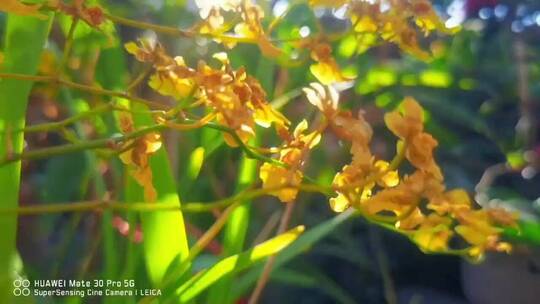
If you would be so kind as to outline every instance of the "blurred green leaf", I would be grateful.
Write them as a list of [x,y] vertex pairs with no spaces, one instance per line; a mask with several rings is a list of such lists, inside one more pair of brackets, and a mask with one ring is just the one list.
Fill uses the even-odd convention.
[[209,269],[202,271],[180,286],[176,291],[181,303],[185,303],[190,301],[199,294],[216,282],[222,277],[230,273],[240,271],[248,268],[257,262],[271,255],[278,253],[298,238],[298,236],[304,231],[304,226],[298,226],[251,249],[240,254],[231,256],[222,260]]
[[[146,266],[152,283],[155,285],[161,282],[170,263],[177,259],[182,260],[188,256],[188,250],[187,236],[184,224],[183,215],[181,211],[161,211],[141,214],[142,227],[144,232],[144,239],[143,244]],[[156,190],[158,198],[154,204],[178,204],[180,207],[180,199],[176,189],[176,183],[172,174],[166,150],[161,147],[150,159],[150,164],[153,174],[153,183]],[[138,112],[134,116],[135,126],[141,126],[153,124],[153,120],[150,114],[147,114],[148,108],[144,105],[133,105],[133,109]],[[126,198],[131,202],[139,202],[144,201],[144,197],[141,187],[130,177],[128,183]]]
[[[251,204],[245,203],[234,210],[225,227],[223,235],[223,251],[222,255],[224,257],[240,253],[244,249],[244,245],[250,222]],[[236,189],[236,194],[244,190],[257,180],[258,164],[257,160],[249,158],[244,154],[240,162],[239,174],[237,178]],[[271,91],[273,89],[274,79],[275,64],[261,56],[258,61],[256,75],[263,88],[268,93],[268,98],[272,98],[273,95]],[[232,298],[230,292],[233,281],[231,276],[227,275],[210,290],[208,298],[208,303],[215,303],[217,300],[224,304],[232,303]],[[249,143],[253,146],[259,145],[259,140],[256,138]],[[264,136],[266,130],[261,130],[260,136]]]
[[[31,17],[24,17],[8,14],[7,25],[5,31],[4,52],[5,56],[1,71],[8,73],[19,73],[32,75],[36,73],[42,51],[48,36],[52,20],[50,16],[48,20],[42,20]],[[24,127],[29,93],[34,83],[28,81],[9,79],[0,79],[0,159],[5,158],[8,154],[21,152],[23,148],[23,132],[14,132]],[[0,217],[0,267],[2,271],[0,275],[0,303],[10,303],[13,274],[13,264],[16,254],[15,242],[17,227],[17,214]],[[1,208],[14,208],[18,206],[18,202],[21,162],[16,162],[0,167],[0,195],[2,199]]]
[[[355,210],[350,209],[324,222],[307,231],[288,247],[277,255],[274,265],[274,269],[276,269],[303,253],[316,243],[326,236],[331,233],[340,225],[354,216]],[[256,267],[248,272],[240,278],[237,283],[233,285],[233,293],[237,299],[238,298],[247,292],[259,277],[262,271],[262,267]]]
[[520,150],[516,151],[512,151],[507,153],[506,156],[507,161],[509,165],[513,168],[518,168],[526,164],[526,160],[524,158],[524,152]]
[[43,197],[44,201],[54,203],[76,201],[81,199],[82,188],[87,186],[83,185],[83,181],[88,167],[85,157],[85,152],[62,155],[52,158],[46,164],[43,189]]
[[397,71],[389,67],[378,66],[373,68],[368,71],[366,77],[360,79],[356,87],[356,91],[361,94],[367,94],[378,90],[382,88],[394,85],[397,81]]
[[505,235],[514,240],[531,244],[539,246],[540,244],[540,222],[527,220],[528,221],[520,221],[518,229],[510,228],[505,229]]
[[356,53],[358,45],[355,35],[349,35],[343,39],[340,43],[338,49],[338,53],[340,56],[348,58],[352,56]]
[[309,271],[297,271],[289,269],[280,269],[273,272],[271,276],[271,280],[289,285],[302,287],[303,288],[309,288],[319,290],[333,299],[335,303],[350,304],[356,303],[354,299],[340,286],[326,276],[319,272]]
[[191,191],[193,184],[197,179],[201,170],[205,157],[205,147],[196,147],[191,153],[188,160],[187,164],[187,170],[182,176],[179,185],[183,189],[179,189],[185,193]]
[[452,84],[453,80],[451,75],[447,71],[441,70],[429,69],[420,73],[420,81],[424,86],[443,88],[448,88]]

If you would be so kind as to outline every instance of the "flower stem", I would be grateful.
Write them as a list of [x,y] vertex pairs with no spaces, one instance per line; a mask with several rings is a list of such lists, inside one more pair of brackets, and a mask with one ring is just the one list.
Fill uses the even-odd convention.
[[57,77],[49,76],[37,76],[21,74],[9,73],[0,73],[0,78],[24,80],[36,82],[43,82],[60,84],[70,88],[79,90],[98,95],[104,95],[114,97],[124,98],[132,101],[156,108],[166,109],[170,108],[168,106],[163,104],[141,98],[140,97],[132,96],[124,92],[121,92],[104,89],[98,87],[86,85],[62,79]]
[[160,33],[178,37],[191,38],[197,36],[201,36],[221,40],[222,42],[235,43],[244,43],[255,44],[259,41],[253,38],[236,36],[223,34],[209,33],[200,33],[195,31],[189,30],[184,30],[177,28],[168,26],[158,25],[154,24],[131,19],[121,17],[109,14],[104,15],[111,21],[117,24],[121,24],[127,26],[141,29],[150,30]]
[[46,123],[28,126],[20,130],[26,133],[41,132],[47,132],[54,131],[62,129],[71,124],[83,119],[106,112],[114,108],[113,103],[106,103],[108,104],[101,105],[91,110],[74,115],[68,118],[58,122]]
[[288,186],[283,186],[265,189],[256,189],[243,191],[234,196],[210,202],[198,202],[184,203],[181,207],[176,204],[155,204],[143,202],[137,202],[128,204],[115,201],[87,201],[55,204],[33,205],[15,208],[6,208],[0,209],[0,216],[11,214],[15,213],[19,215],[37,215],[71,212],[90,212],[103,210],[107,209],[122,212],[140,212],[138,213],[161,211],[176,211],[180,210],[184,212],[196,213],[207,212],[218,209],[222,209],[240,201],[248,201],[268,194],[274,191],[290,188],[298,189],[307,192],[325,193],[325,188],[318,185],[308,184],[301,184],[296,187]]
[[85,150],[111,147],[113,148],[118,144],[125,141],[136,138],[148,133],[160,131],[166,127],[162,125],[153,125],[133,132],[123,136],[114,137],[78,142],[74,144],[68,144],[56,146],[19,153],[8,155],[2,160],[0,160],[0,167],[9,163],[21,160],[32,160],[46,158],[53,156],[81,151]]

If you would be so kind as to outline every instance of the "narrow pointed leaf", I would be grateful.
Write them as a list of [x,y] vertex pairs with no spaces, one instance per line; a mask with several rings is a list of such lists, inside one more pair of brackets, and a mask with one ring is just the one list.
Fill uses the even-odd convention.
[[[141,214],[144,254],[148,273],[153,284],[156,285],[162,280],[167,269],[171,263],[177,259],[182,260],[188,256],[188,247],[187,238],[182,211],[162,211],[160,212],[152,212]],[[178,204],[180,207],[180,199],[176,189],[176,183],[171,170],[166,149],[162,148],[150,157],[150,165],[152,169],[153,177],[153,184],[157,192],[157,201],[150,203],[155,204]],[[128,201],[136,202],[144,201],[144,196],[141,188],[131,176],[128,181],[127,194],[126,196]],[[136,126],[150,125],[154,123],[151,116],[143,112],[148,110],[146,106],[134,105],[133,109],[139,112],[133,116]]]
[[252,249],[236,255],[231,256],[220,261],[210,268],[201,272],[179,287],[176,292],[181,303],[187,303],[218,280],[224,276],[231,273],[243,270],[250,267],[257,262],[269,256],[277,253],[285,248],[296,239],[304,230],[304,226],[299,226],[256,246]]
[[[301,236],[293,243],[277,255],[274,265],[274,269],[276,269],[303,253],[323,238],[330,234],[339,226],[354,216],[354,210],[350,209],[331,219],[324,222],[309,230]],[[249,271],[234,284],[232,292],[234,294],[234,298],[238,298],[248,291],[257,280],[262,272],[262,267],[255,267]]]
[[[44,20],[31,17],[23,17],[9,14],[7,20],[7,27],[5,31],[4,51],[5,57],[1,70],[6,73],[18,73],[32,75],[36,73],[42,51],[49,33],[50,25],[50,20]],[[20,153],[23,148],[24,137],[22,132],[13,132],[25,127],[25,115],[29,94],[33,84],[28,81],[8,79],[0,79],[0,160],[12,153]],[[17,215],[13,214],[0,217],[0,267],[2,271],[0,277],[0,303],[10,303],[13,271],[13,262],[17,254],[15,244],[17,225]],[[18,204],[18,198],[20,181],[21,165],[19,161],[0,167],[0,196],[2,200],[0,204],[2,208],[16,208]]]

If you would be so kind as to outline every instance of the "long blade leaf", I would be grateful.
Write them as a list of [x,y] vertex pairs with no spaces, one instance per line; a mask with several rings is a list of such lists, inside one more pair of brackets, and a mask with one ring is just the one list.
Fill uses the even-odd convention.
[[[349,210],[337,216],[320,224],[309,230],[301,236],[293,243],[277,255],[274,265],[274,269],[278,268],[289,261],[303,253],[316,243],[336,229],[340,225],[355,215],[354,210]],[[251,269],[234,284],[232,292],[235,299],[246,293],[257,280],[262,272],[262,266]]]
[[[188,247],[187,236],[183,219],[183,215],[181,211],[163,211],[161,212],[152,212],[141,215],[142,226],[144,235],[143,245],[147,270],[153,284],[156,285],[161,282],[170,264],[174,261],[181,261],[188,256]],[[150,158],[150,164],[153,175],[153,183],[157,193],[157,201],[151,203],[160,204],[178,204],[180,207],[180,199],[176,189],[176,184],[170,166],[167,153],[163,147]],[[128,184],[126,197],[129,202],[144,201],[144,196],[141,187],[130,177]],[[146,106],[136,105],[132,108],[138,112],[134,116],[135,124],[139,126],[153,124],[152,116],[143,112],[148,110]]]
[[181,303],[188,302],[203,291],[212,285],[224,276],[232,273],[246,269],[250,267],[257,262],[269,256],[279,252],[291,244],[304,230],[304,226],[299,226],[256,246],[252,249],[236,255],[231,256],[222,260],[209,269],[203,271],[186,282],[179,287],[176,292]]
[[[51,19],[43,20],[31,17],[24,17],[8,14],[4,46],[5,61],[2,65],[2,71],[9,73],[18,73],[32,75],[36,74],[41,54],[50,29]],[[25,127],[25,116],[29,94],[33,84],[27,81],[8,79],[0,79],[0,160],[12,153],[20,153],[23,148],[24,136],[22,132],[13,132]],[[17,227],[17,214],[0,216],[0,267],[2,271],[0,277],[0,303],[10,303],[13,274],[12,263],[16,255],[15,243]],[[18,198],[20,182],[21,162],[15,162],[10,164],[0,167],[0,193],[2,208],[16,208],[18,204]]]

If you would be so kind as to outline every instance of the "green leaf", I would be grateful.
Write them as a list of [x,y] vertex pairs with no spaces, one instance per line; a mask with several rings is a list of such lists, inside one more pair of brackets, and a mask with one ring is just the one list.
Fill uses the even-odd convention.
[[52,202],[54,203],[76,201],[81,199],[81,190],[86,181],[85,175],[88,170],[88,165],[84,152],[77,153],[62,155],[54,157],[47,161],[44,172],[44,183],[42,196],[45,202]]
[[[303,253],[316,243],[336,229],[340,225],[355,215],[355,210],[350,209],[331,219],[324,222],[309,230],[288,247],[277,255],[274,265],[274,270],[279,269],[277,268]],[[232,292],[235,298],[238,298],[245,294],[258,279],[262,271],[263,267],[256,267],[249,271],[234,284]]]
[[[101,222],[101,229],[103,237],[103,244],[102,249],[103,261],[102,278],[129,279],[135,278],[133,273],[137,260],[138,254],[141,250],[130,240],[119,236],[112,224],[114,213],[110,210],[104,210]],[[113,47],[115,48],[101,49],[99,59],[96,68],[96,73],[95,80],[104,88],[114,90],[118,90],[126,85],[127,67],[125,63],[125,56],[121,47]],[[101,136],[112,136],[118,131],[115,124],[114,113],[107,113],[101,117],[94,117],[93,122]],[[97,160],[95,154],[88,153],[90,163],[94,163],[94,167],[93,178],[97,197],[103,197],[107,189],[106,183],[97,168]],[[121,163],[118,159],[116,162],[111,162],[116,184],[120,184]],[[136,218],[135,214],[129,214],[126,219],[131,227],[135,226]],[[75,104],[76,111],[85,111],[85,106],[91,108],[88,103]],[[117,303],[114,298],[105,298],[102,304]],[[126,297],[122,303],[134,303],[135,299],[130,297]],[[130,232],[130,238],[136,232],[132,228]],[[116,35],[115,31],[109,35]],[[110,98],[104,102],[111,102]],[[122,250],[117,250],[120,248],[125,248]]]
[[517,242],[521,242],[531,244],[536,246],[540,245],[540,223],[533,221],[528,221],[523,220],[518,223],[519,227],[517,228],[505,228],[504,235],[508,237],[508,238]]
[[[182,211],[161,211],[141,214],[141,219],[144,236],[143,246],[147,270],[151,281],[155,285],[160,283],[170,263],[177,259],[182,260],[188,256],[188,244]],[[166,149],[162,148],[150,157],[150,165],[152,169],[153,177],[153,184],[157,192],[157,200],[152,204],[178,204],[180,207],[180,199],[176,189],[176,183],[172,174]],[[138,113],[133,115],[136,126],[152,125],[154,122],[146,106],[137,104],[132,107]],[[139,202],[144,201],[144,196],[141,187],[130,177],[128,183],[126,197],[129,202]]]
[[187,171],[183,174],[179,184],[183,191],[191,191],[193,184],[197,179],[200,173],[205,157],[205,148],[201,146],[194,149],[191,153],[187,165]]
[[524,166],[526,163],[525,157],[525,153],[523,151],[519,150],[517,151],[511,151],[507,153],[506,154],[506,158],[509,165],[513,168],[518,168]]
[[[250,219],[249,216],[252,204],[246,203],[239,206],[231,215],[224,230],[223,251],[223,256],[229,256],[241,252],[244,246],[244,243]],[[257,169],[257,160],[251,159],[244,156],[241,162],[240,173],[237,184],[237,192],[244,190],[254,181]],[[209,294],[208,303],[214,303],[219,300],[223,303],[228,303],[232,301],[230,297],[230,290],[232,283],[232,277],[226,276],[217,284],[213,287]]]
[[[18,73],[30,75],[36,74],[42,50],[45,44],[50,29],[51,19],[43,20],[31,17],[22,17],[9,14],[5,34],[4,50],[5,60],[2,66],[2,71],[6,73]],[[0,160],[10,153],[20,153],[23,148],[23,132],[13,132],[24,127],[26,110],[29,94],[33,84],[28,81],[8,79],[0,79]],[[13,262],[16,255],[15,243],[17,227],[17,215],[0,216],[0,267],[2,271],[0,277],[0,303],[9,303],[12,294],[11,290],[12,286]],[[21,168],[21,162],[16,162],[0,167],[0,197],[2,197],[1,208],[16,208],[18,204],[18,198]]]
[[423,71],[420,75],[420,81],[423,85],[431,87],[443,88],[447,88],[451,85],[453,81],[452,76],[448,72],[441,70],[430,69]]
[[[238,207],[233,213],[228,221],[224,231],[223,246],[223,256],[229,256],[241,252],[243,249],[248,228],[250,222],[251,204],[247,203]],[[258,164],[257,160],[251,159],[244,155],[241,160],[238,178],[236,188],[237,193],[244,190],[257,180]],[[218,301],[222,303],[232,303],[233,299],[230,294],[231,287],[233,282],[233,276],[226,276],[217,284],[215,284],[209,293],[208,299],[207,303],[214,303]],[[275,64],[261,56],[258,61],[256,73],[257,78],[267,93],[272,90],[274,81],[273,76],[275,69]],[[249,143],[253,146],[259,146],[259,138],[255,138]],[[263,137],[267,130],[265,130],[257,136]]]
[[272,273],[271,280],[290,285],[299,286],[297,287],[316,289],[332,298],[337,303],[348,304],[352,304],[356,303],[352,297],[340,286],[323,274],[314,270],[305,271],[303,270],[280,269]]
[[252,249],[236,255],[231,256],[222,260],[209,269],[202,271],[180,286],[176,291],[181,303],[185,303],[190,301],[199,294],[216,282],[225,275],[235,272],[241,271],[250,267],[257,262],[271,255],[278,253],[298,238],[298,237],[304,230],[304,226],[299,226],[286,232],[252,248]]

